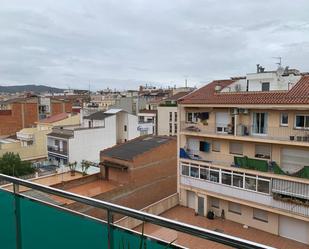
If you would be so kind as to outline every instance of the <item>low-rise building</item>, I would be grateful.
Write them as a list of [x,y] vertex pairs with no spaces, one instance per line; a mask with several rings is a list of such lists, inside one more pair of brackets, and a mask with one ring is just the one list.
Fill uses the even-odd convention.
[[132,115],[120,109],[111,109],[105,112],[101,111],[83,117],[82,120],[81,125],[75,126],[60,126],[52,128],[52,132],[47,135],[48,139],[47,143],[48,155],[49,160],[54,164],[59,165],[64,165],[75,161],[79,163],[83,160],[93,161],[99,163],[99,153],[102,148],[108,148],[117,144],[122,143],[135,138],[139,136],[139,133],[137,129],[137,116]]
[[77,125],[80,123],[80,119],[79,114],[73,115],[66,113],[61,113],[52,116],[48,118],[42,120],[36,123],[36,127],[32,128],[25,128],[21,130],[16,133],[16,138],[12,139],[3,139],[2,142],[0,140],[0,156],[8,152],[12,152],[19,155],[22,160],[33,161],[39,161],[47,159],[47,146],[46,148],[47,141],[46,134],[52,131],[52,127],[62,125]]

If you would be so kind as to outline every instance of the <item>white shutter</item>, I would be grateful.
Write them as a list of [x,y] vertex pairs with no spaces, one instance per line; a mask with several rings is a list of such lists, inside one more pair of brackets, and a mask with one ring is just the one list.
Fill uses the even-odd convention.
[[288,171],[289,173],[293,173],[301,169],[305,166],[309,166],[309,151],[304,150],[290,149],[282,149],[281,154],[281,162],[280,164],[282,168],[284,171]]
[[198,139],[190,138],[188,140],[188,144],[187,144],[189,151],[190,152],[194,154],[194,153],[198,153],[199,149],[199,141]]
[[221,126],[227,127],[227,126],[230,122],[230,117],[229,113],[225,112],[216,112],[216,123],[217,127],[219,126],[223,127]]
[[190,208],[195,209],[195,193],[191,191],[187,191],[187,206]]
[[279,235],[281,236],[304,243],[308,244],[309,242],[309,235],[308,237],[309,231],[309,225],[307,222],[288,217],[284,216],[279,216]]

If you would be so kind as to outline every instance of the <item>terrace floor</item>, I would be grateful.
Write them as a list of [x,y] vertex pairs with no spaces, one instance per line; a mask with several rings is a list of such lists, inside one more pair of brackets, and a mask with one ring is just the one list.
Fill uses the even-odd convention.
[[[259,230],[252,228],[245,229],[241,224],[231,221],[218,218],[214,220],[210,220],[205,217],[193,215],[195,210],[184,207],[178,206],[163,213],[161,216],[175,220],[205,228],[211,230],[215,230],[218,232],[222,232],[226,234],[231,235],[281,249],[309,249],[309,245],[301,243],[282,237],[278,236]],[[199,238],[155,225],[146,223],[144,229],[145,234],[165,240],[170,242],[176,239],[175,244],[194,249],[203,249],[207,248],[218,249],[232,248],[227,246]],[[141,225],[134,230],[141,231]]]

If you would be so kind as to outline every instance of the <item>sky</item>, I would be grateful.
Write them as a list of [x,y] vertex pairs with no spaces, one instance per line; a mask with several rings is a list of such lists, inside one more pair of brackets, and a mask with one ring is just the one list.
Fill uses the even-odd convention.
[[235,76],[241,76],[251,72],[255,72],[257,63],[263,65],[267,70],[276,69],[278,60],[273,57],[281,56],[283,65],[309,72],[309,0],[303,0],[186,0],[69,0],[59,1],[51,0],[0,0],[0,85],[41,84],[63,88],[80,88],[103,89],[107,87],[121,89],[136,88],[141,84],[147,83],[158,86],[183,86],[187,77],[189,86],[199,86],[215,79],[223,79]]

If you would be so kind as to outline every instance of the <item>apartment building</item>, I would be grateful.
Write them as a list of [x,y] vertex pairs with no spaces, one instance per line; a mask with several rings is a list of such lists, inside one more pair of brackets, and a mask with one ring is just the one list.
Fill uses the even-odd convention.
[[100,158],[99,154],[100,150],[108,148],[117,144],[126,142],[139,136],[139,133],[137,129],[137,116],[132,115],[120,109],[111,109],[105,112],[101,111],[83,117],[82,120],[81,125],[75,126],[60,126],[52,128],[52,132],[47,135],[47,142],[48,158],[54,165],[66,165],[67,163],[75,161],[79,163],[83,160],[86,160],[95,162],[99,162]]
[[13,135],[18,131],[24,128],[29,128],[33,126],[36,122],[49,116],[54,115],[65,112],[72,112],[72,105],[69,101],[46,98],[43,98],[35,96],[27,96],[25,97],[15,98],[0,102],[0,135]]
[[47,139],[46,134],[52,131],[52,127],[62,125],[78,125],[80,121],[79,114],[74,115],[66,113],[61,113],[52,116],[48,118],[42,120],[36,123],[36,127],[30,128],[25,128],[17,132],[15,138],[3,139],[0,142],[0,156],[8,152],[12,152],[19,155],[22,160],[33,161],[37,161],[46,160],[47,156],[47,149],[46,145],[47,143]]
[[138,114],[138,130],[139,130],[141,135],[152,135],[150,134],[156,135],[157,133],[157,110],[141,110]]
[[205,216],[212,210],[216,216],[222,217],[255,228],[304,243],[309,244],[309,138],[309,75],[303,74],[298,71],[280,67],[274,71],[267,71],[258,65],[256,73],[251,73],[243,77],[214,81],[184,97],[178,107],[180,129],[178,147],[179,151],[178,186],[181,204],[194,209],[197,214]]
[[163,135],[172,136],[177,135],[178,129],[178,115],[177,104],[180,99],[189,93],[188,91],[180,91],[168,98],[160,101],[162,102],[157,106],[158,120],[158,135]]

